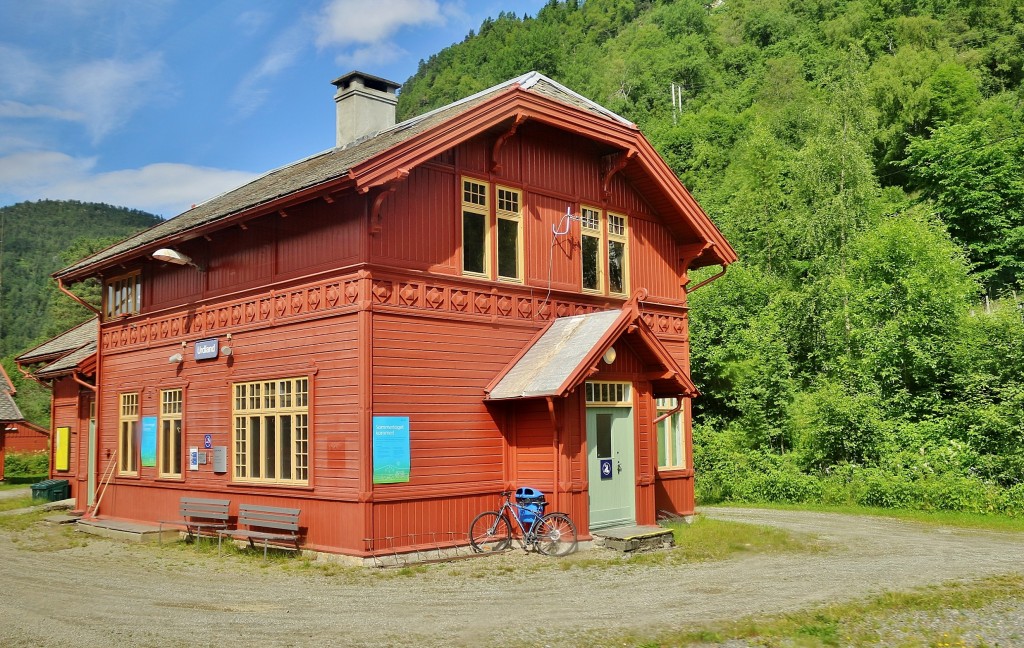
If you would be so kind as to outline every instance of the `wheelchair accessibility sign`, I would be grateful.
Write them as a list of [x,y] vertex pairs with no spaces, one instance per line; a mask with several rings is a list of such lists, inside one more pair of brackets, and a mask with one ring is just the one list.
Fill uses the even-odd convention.
[[601,479],[604,480],[612,479],[613,476],[612,459],[600,459],[600,469]]

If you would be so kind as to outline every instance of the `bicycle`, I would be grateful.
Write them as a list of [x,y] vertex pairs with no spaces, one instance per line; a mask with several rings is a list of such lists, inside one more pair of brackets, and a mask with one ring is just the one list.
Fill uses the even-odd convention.
[[576,528],[570,517],[565,513],[557,512],[542,514],[547,504],[541,492],[526,488],[521,488],[516,491],[516,505],[511,502],[513,491],[509,490],[499,493],[505,499],[498,510],[483,512],[476,516],[470,525],[469,536],[471,547],[476,553],[490,553],[504,551],[511,547],[512,535],[511,519],[518,526],[519,532],[516,539],[525,551],[531,546],[544,555],[563,556],[573,553],[578,547]]

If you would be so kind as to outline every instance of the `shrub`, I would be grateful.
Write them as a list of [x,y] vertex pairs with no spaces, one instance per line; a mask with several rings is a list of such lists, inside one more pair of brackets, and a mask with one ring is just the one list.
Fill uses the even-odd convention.
[[49,471],[49,458],[46,450],[36,452],[10,452],[5,454],[4,465],[4,472],[5,478],[33,477],[46,476]]

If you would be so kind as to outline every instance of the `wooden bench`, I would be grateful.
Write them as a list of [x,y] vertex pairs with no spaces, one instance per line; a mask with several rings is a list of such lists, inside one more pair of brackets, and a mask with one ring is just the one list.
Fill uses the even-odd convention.
[[239,505],[238,526],[244,526],[248,528],[227,529],[218,531],[218,550],[220,551],[222,540],[226,536],[236,539],[247,539],[251,548],[255,548],[254,540],[262,540],[264,547],[264,559],[266,559],[268,544],[283,545],[294,545],[294,550],[299,551],[300,531],[299,523],[300,509],[241,504]]
[[182,519],[159,521],[160,542],[162,542],[162,528],[164,524],[185,527],[187,537],[195,541],[204,530],[209,532],[223,530],[229,528],[229,500],[182,497],[179,502],[179,514]]

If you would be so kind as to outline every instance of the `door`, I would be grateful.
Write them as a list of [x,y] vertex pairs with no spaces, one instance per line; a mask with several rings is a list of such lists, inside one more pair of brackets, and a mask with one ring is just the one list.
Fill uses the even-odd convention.
[[632,407],[587,407],[587,420],[588,473],[590,502],[590,528],[594,529],[635,524],[635,500],[634,435]]

